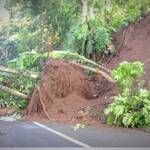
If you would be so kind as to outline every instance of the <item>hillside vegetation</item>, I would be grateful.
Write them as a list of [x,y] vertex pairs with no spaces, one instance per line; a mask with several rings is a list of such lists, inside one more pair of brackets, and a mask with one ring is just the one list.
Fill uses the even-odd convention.
[[[37,84],[45,81],[42,77],[48,77],[44,74],[47,62],[51,62],[52,59],[57,59],[61,61],[73,61],[83,66],[85,70],[84,73],[87,78],[93,76],[97,73],[102,75],[105,80],[109,78],[112,82],[116,80],[119,90],[118,96],[114,97],[112,102],[104,111],[107,124],[129,127],[150,127],[150,121],[149,117],[150,113],[150,96],[149,87],[142,84],[145,80],[141,78],[144,73],[144,66],[145,64],[139,61],[133,62],[123,62],[112,71],[101,64],[108,63],[116,57],[116,54],[119,54],[121,46],[117,47],[112,36],[121,29],[124,29],[134,24],[143,20],[145,16],[148,16],[150,12],[150,0],[67,0],[7,0],[5,6],[5,7],[10,13],[9,23],[0,25],[0,64],[7,67],[16,69],[17,74],[11,73],[7,71],[0,71],[0,84],[24,94],[31,98],[34,89],[38,91],[38,87],[43,86],[43,84]],[[0,108],[13,107],[17,111],[27,108],[28,102],[24,99],[6,92],[0,91]],[[24,72],[28,72],[33,73],[40,73],[40,78],[33,79],[31,76],[24,76]],[[60,66],[56,61],[56,67],[54,62],[49,66],[56,68]],[[64,69],[68,64],[62,62]],[[76,79],[73,77],[68,77],[69,80]],[[64,79],[66,74],[65,72],[62,81],[66,81]],[[96,98],[101,95],[96,93]],[[99,69],[104,71],[105,73],[98,71]],[[61,83],[63,87],[65,85]],[[114,61],[117,65],[119,64]]]

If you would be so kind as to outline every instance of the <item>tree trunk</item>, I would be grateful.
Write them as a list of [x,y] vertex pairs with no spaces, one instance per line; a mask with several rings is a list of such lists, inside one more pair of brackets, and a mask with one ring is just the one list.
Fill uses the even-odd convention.
[[0,90],[1,90],[7,93],[11,94],[15,96],[17,96],[24,99],[29,99],[29,96],[22,93],[13,89],[11,89],[5,86],[1,85],[0,86]]
[[40,73],[38,72],[34,72],[30,71],[26,72],[21,72],[15,69],[10,68],[2,66],[0,66],[0,71],[5,72],[16,74],[20,74],[20,75],[28,77],[35,78],[35,79],[40,78]]
[[81,11],[82,19],[83,23],[87,21],[88,11],[88,4],[87,0],[80,0],[81,6]]
[[[89,20],[87,19],[92,18],[94,19],[95,17],[94,10],[94,6],[93,8],[94,4],[94,0],[93,3],[90,5],[88,2],[88,0],[80,0],[81,7],[81,11],[82,21],[83,23],[87,24],[88,28],[88,32],[91,33],[92,33],[92,28],[90,24],[89,25]],[[87,51],[89,50],[88,43],[93,41],[89,41],[92,40],[89,36],[88,34],[87,37],[83,40],[82,45],[82,55],[84,55],[84,56],[89,58],[88,53]],[[91,49],[93,49],[93,44],[92,47]]]
[[103,71],[102,71],[98,69],[93,68],[83,65],[73,62],[69,62],[72,64],[79,66],[79,67],[90,71],[101,75],[108,81],[112,83],[117,83],[117,81],[115,80],[109,75]]

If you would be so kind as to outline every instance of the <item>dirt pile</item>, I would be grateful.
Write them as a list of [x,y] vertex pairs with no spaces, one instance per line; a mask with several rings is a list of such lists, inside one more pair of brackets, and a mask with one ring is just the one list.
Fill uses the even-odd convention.
[[10,115],[14,113],[15,111],[11,108],[0,108],[0,116]]
[[86,76],[83,70],[79,68],[75,65],[64,61],[51,60],[49,61],[48,61],[45,67],[45,70],[42,76],[42,79],[38,84],[33,93],[27,109],[27,115],[34,116],[39,116],[41,115],[46,117],[50,120],[61,120],[65,121],[66,120],[83,119],[81,116],[80,111],[86,107],[93,104],[92,103],[91,101],[86,99],[94,99],[96,95],[97,95],[100,88],[101,87],[97,85],[95,86],[89,77]]
[[145,73],[147,80],[150,80],[150,15],[147,15],[141,20],[135,24],[132,24],[127,27],[123,29],[122,29],[115,34],[114,35],[114,43],[118,50],[117,56],[114,57],[108,66],[110,68],[115,68],[120,62],[125,61],[140,61],[144,63],[145,65]]

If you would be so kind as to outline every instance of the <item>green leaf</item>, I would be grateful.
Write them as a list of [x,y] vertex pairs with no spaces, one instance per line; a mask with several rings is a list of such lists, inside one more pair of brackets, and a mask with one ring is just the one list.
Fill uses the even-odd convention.
[[133,116],[129,113],[126,113],[123,118],[122,122],[125,127],[129,127],[131,124],[133,120]]
[[107,115],[107,124],[109,125],[113,125],[114,117],[113,115],[109,115],[108,117]]

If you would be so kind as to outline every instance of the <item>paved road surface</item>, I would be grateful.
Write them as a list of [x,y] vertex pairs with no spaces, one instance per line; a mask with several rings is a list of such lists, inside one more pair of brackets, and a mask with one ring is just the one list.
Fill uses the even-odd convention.
[[47,123],[43,124],[36,122],[6,122],[0,121],[0,127],[1,131],[0,136],[0,147],[150,147],[150,133],[146,133],[142,131],[138,130],[120,129],[116,129],[105,127],[100,127],[102,128],[89,126],[75,132],[71,127],[70,125],[54,123]]

